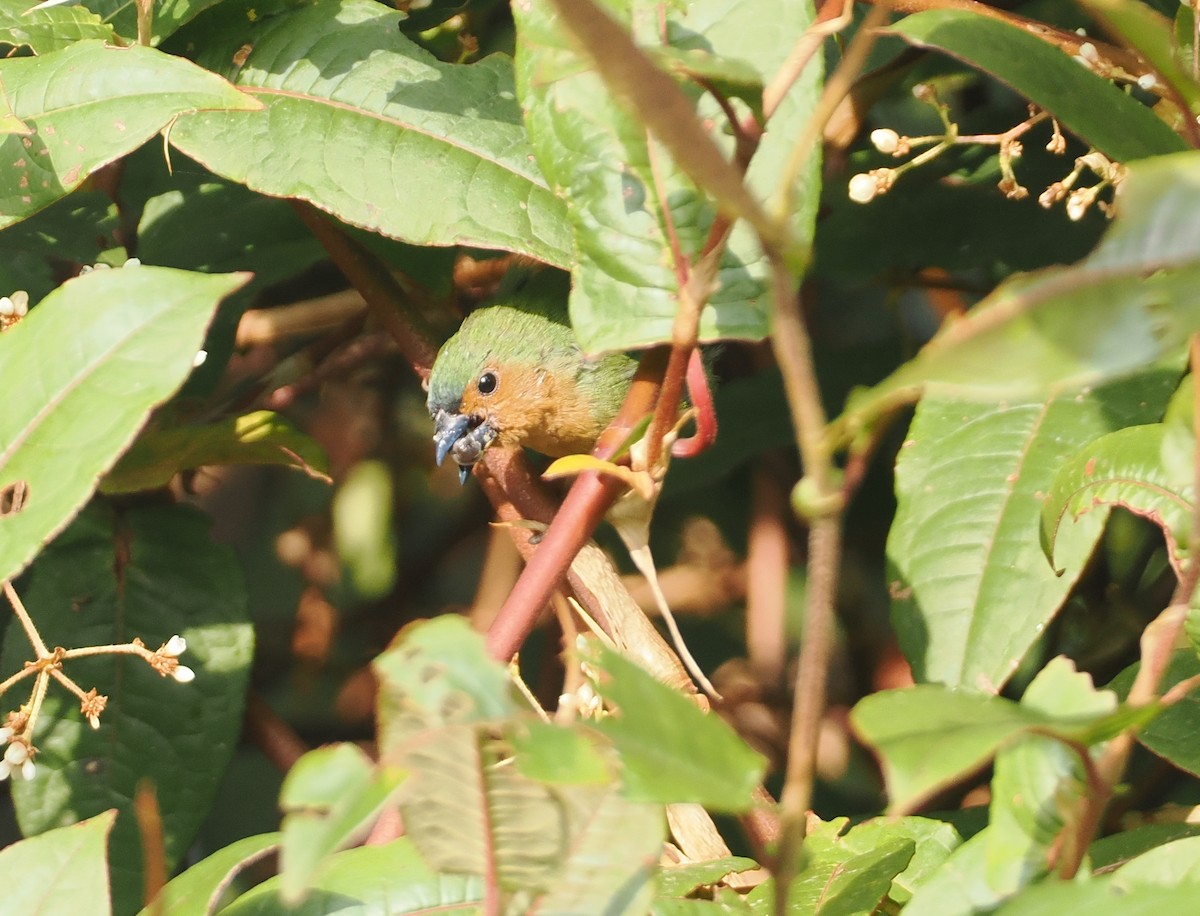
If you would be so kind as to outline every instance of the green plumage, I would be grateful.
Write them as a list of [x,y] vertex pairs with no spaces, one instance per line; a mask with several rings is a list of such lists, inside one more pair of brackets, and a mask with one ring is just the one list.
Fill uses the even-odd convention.
[[[526,445],[553,456],[587,448],[610,421],[625,398],[637,362],[627,354],[612,354],[593,359],[584,357],[568,321],[566,305],[569,285],[564,274],[547,270],[523,277],[497,296],[497,303],[474,311],[440,351],[429,376],[428,406],[432,416],[470,414],[474,425],[485,420],[492,426],[501,445]],[[493,392],[484,392],[488,385],[480,386],[480,378],[490,371],[498,380]]]

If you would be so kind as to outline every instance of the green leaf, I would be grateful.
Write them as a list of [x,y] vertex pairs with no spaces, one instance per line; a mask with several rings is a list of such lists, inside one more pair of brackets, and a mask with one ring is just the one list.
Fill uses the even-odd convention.
[[0,76],[15,114],[36,131],[30,136],[0,135],[0,160],[7,164],[0,172],[0,229],[32,214],[79,186],[96,169],[132,151],[184,112],[208,109],[257,109],[259,102],[235,90],[223,80],[185,60],[139,46],[117,49],[89,39],[37,58],[16,58],[0,61]]
[[[195,166],[198,176],[185,169],[177,156],[169,190],[160,191],[146,201],[137,230],[138,254],[143,264],[190,268],[206,272],[253,271],[254,276],[248,288],[257,289],[280,280],[327,256],[325,252],[286,201],[256,195],[240,185],[218,181]],[[237,220],[230,220],[229,213],[236,212]],[[166,180],[153,172],[154,179]]]
[[1096,251],[1077,265],[1011,278],[960,320],[950,323],[914,358],[874,388],[853,395],[838,425],[848,434],[921,394],[930,383],[949,386],[952,396],[981,401],[1038,397],[1097,384],[1136,372],[1165,358],[1177,358],[1190,334],[1200,326],[1200,301],[1192,294],[1200,279],[1200,240],[1190,219],[1200,204],[1200,153],[1184,153],[1132,164],[1122,188],[1117,218]]
[[1171,887],[1145,886],[1131,892],[1109,880],[1094,880],[1090,882],[1047,881],[1031,887],[994,912],[996,916],[1061,916],[1068,913],[1087,913],[1093,916],[1159,916],[1170,913],[1191,913],[1200,894],[1200,881],[1180,882]]
[[[804,847],[805,865],[788,890],[788,912],[820,914],[831,916],[874,913],[888,893],[894,878],[907,867],[915,852],[915,842],[910,838],[898,836],[885,838],[860,852],[848,841],[854,830],[844,837],[839,835],[849,821],[844,817],[820,824],[806,835]],[[775,892],[773,880],[756,887],[746,898],[752,903],[771,901]]]
[[234,464],[280,465],[307,472],[324,472],[327,466],[324,453],[314,440],[298,430],[286,419],[269,411],[256,412],[200,426],[186,426],[151,430],[142,434],[101,483],[101,491],[109,495],[164,487],[177,472],[209,465]]
[[[518,28],[518,85],[537,159],[556,192],[570,203],[568,212],[580,257],[570,298],[572,323],[584,348],[591,352],[643,346],[670,339],[679,285],[672,260],[672,230],[683,254],[695,263],[704,247],[717,210],[657,141],[649,141],[645,126],[613,96],[548,4],[523,4],[513,8]],[[760,0],[735,6],[713,0],[694,0],[664,8],[646,4],[604,4],[610,14],[620,5],[622,24],[649,53],[673,55],[704,51],[709,67],[728,72],[754,70],[763,83],[774,74],[813,17],[808,3]],[[765,264],[752,233],[739,223],[718,268],[720,286],[700,315],[700,338],[762,338],[769,330]],[[757,200],[775,203],[793,146],[819,92],[820,67],[812,64],[778,110],[747,172],[746,185]],[[792,217],[792,241],[803,247],[810,240],[817,202],[818,156],[813,155],[792,189],[799,203]],[[698,119],[718,125],[711,133],[730,159],[733,143],[722,131],[727,119],[716,101],[693,84],[685,87]],[[686,121],[685,112],[673,110],[678,122]],[[667,34],[669,50],[662,51],[662,33]],[[647,103],[641,117],[651,117]]]
[[87,39],[99,39],[112,44],[116,44],[116,35],[112,27],[101,20],[99,15],[81,6],[59,6],[43,9],[30,9],[36,5],[26,0],[0,0],[0,50],[17,49],[27,47],[35,54],[44,54],[58,50]]
[[1085,745],[1103,740],[1153,713],[1122,709],[1110,714],[1097,711],[1073,715],[1058,715],[1000,698],[950,690],[934,685],[919,685],[910,689],[879,692],[861,700],[850,715],[857,734],[879,754],[893,812],[911,809],[941,789],[982,768],[1004,744],[1033,729]]
[[573,828],[569,848],[565,850],[562,868],[548,892],[536,900],[531,910],[541,913],[640,913],[648,910],[655,888],[656,865],[666,838],[666,821],[661,809],[626,799],[615,789],[571,788],[566,795]]
[[1174,372],[1156,371],[1083,394],[1062,394],[1041,400],[987,403],[932,391],[919,405],[896,466],[897,512],[888,538],[893,624],[916,679],[995,692],[1005,683],[1067,597],[1101,533],[1100,526],[1070,544],[1056,564],[1069,572],[1059,576],[1045,557],[1037,538],[1043,499],[1061,466],[1079,447],[1115,428],[1159,418],[1177,378]]
[[270,833],[243,838],[215,852],[171,880],[152,904],[141,910],[137,916],[209,916],[211,898],[224,884],[231,873],[250,861],[256,861],[264,855],[275,851],[279,845],[280,833]]
[[378,737],[381,759],[403,752],[407,741],[427,730],[445,726],[500,720],[529,709],[515,698],[515,689],[505,667],[487,654],[482,635],[472,630],[467,620],[455,615],[447,615],[406,627],[395,646],[374,660],[371,666],[379,682],[378,707]]
[[283,900],[295,904],[303,898],[305,890],[317,880],[333,853],[362,836],[404,778],[397,769],[377,766],[355,745],[344,743],[311,751],[300,758],[288,773],[281,790],[280,805],[284,812],[280,847],[280,890]]
[[0,336],[0,389],[8,393],[0,427],[0,491],[23,481],[28,491],[25,508],[0,520],[0,580],[13,578],[44,543],[60,531],[91,495],[100,477],[130,443],[151,409],[177,390],[189,373],[217,303],[245,281],[244,275],[212,276],[146,267],[118,270],[96,271],[68,282],[38,305],[18,325]]
[[[265,194],[303,199],[351,224],[419,245],[463,244],[515,251],[564,267],[571,259],[563,207],[532,163],[515,99],[510,62],[497,54],[471,66],[441,63],[397,31],[401,15],[369,0],[320,0],[250,23],[240,22],[207,39],[199,62],[227,76],[264,105],[259,112],[205,112],[179,119],[170,133],[171,143],[218,174]],[[380,156],[387,149],[387,167],[362,167]],[[247,42],[253,48],[244,59],[238,52]]]
[[1088,851],[1089,860],[1095,871],[1109,871],[1113,867],[1124,863],[1154,848],[1180,838],[1200,835],[1200,825],[1181,823],[1147,824],[1102,838],[1091,844]]
[[108,916],[111,912],[108,882],[107,841],[116,813],[108,811],[81,823],[63,827],[15,843],[0,851],[0,874],[5,875],[4,906],[7,912],[41,916],[79,916],[81,901],[88,901],[89,916]]
[[[79,700],[51,681],[33,739],[39,750],[37,779],[13,785],[13,797],[23,832],[36,833],[116,807],[121,813],[113,830],[111,876],[116,911],[131,912],[141,902],[143,861],[132,802],[140,779],[148,779],[154,786],[162,812],[167,867],[171,869],[187,849],[209,810],[241,732],[243,703],[254,644],[241,573],[231,548],[211,542],[208,517],[183,505],[135,509],[116,516],[99,504],[90,508],[37,559],[22,597],[45,641],[52,646],[77,647],[127,642],[137,637],[153,650],[177,633],[188,640],[181,661],[195,671],[195,682],[184,684],[160,676],[138,657],[108,655],[65,661],[64,669],[85,691],[93,687],[109,699],[97,731],[80,719]],[[19,670],[32,651],[19,628],[10,624],[0,665],[6,673]]]
[[595,682],[597,692],[619,712],[601,720],[594,726],[611,740],[621,758],[625,788],[630,798],[660,802],[693,802],[721,811],[745,811],[752,805],[752,791],[761,781],[765,768],[765,759],[749,748],[722,719],[702,713],[688,698],[655,680],[636,665],[610,650],[602,649],[591,662],[606,675]]
[[102,252],[115,246],[113,235],[118,223],[118,212],[112,198],[102,192],[79,190],[2,232],[0,242],[5,257],[0,260],[0,294],[6,295],[21,288],[29,293],[31,302],[39,301],[59,285],[61,278],[58,272],[62,261],[89,264],[95,263]]
[[1150,6],[1125,0],[1081,0],[1081,6],[1104,24],[1107,30],[1123,37],[1125,45],[1136,50],[1153,69],[1158,78],[1164,78],[1193,111],[1200,100],[1200,85],[1189,69],[1183,65],[1179,49],[1175,46],[1172,22]]
[[349,582],[360,595],[366,598],[381,598],[392,589],[396,576],[395,556],[396,550],[393,528],[394,491],[390,467],[379,460],[359,461],[344,478],[334,498],[332,512],[337,553],[347,571]]
[[221,910],[221,916],[328,916],[332,913],[352,913],[356,916],[401,916],[405,914],[478,913],[484,897],[483,879],[474,876],[437,873],[425,863],[410,840],[403,838],[387,844],[346,850],[332,857],[324,873],[315,883],[305,901],[299,904],[287,904],[282,897],[279,877],[266,881]]
[[662,867],[658,874],[658,892],[660,898],[671,897],[683,897],[703,886],[717,884],[726,874],[747,871],[758,867],[758,863],[749,858],[737,856],[727,856],[722,858],[703,862],[696,862]]
[[1042,530],[1047,552],[1056,566],[1062,564],[1058,554],[1060,545],[1066,540],[1072,553],[1079,534],[1093,542],[1102,530],[1108,507],[1118,506],[1152,521],[1164,531],[1170,561],[1178,573],[1186,557],[1194,495],[1192,473],[1181,480],[1172,473],[1164,458],[1167,428],[1166,424],[1152,424],[1122,429],[1101,437],[1079,449],[1058,471],[1042,508]]
[[[1177,702],[1165,707],[1137,733],[1138,741],[1153,752],[1184,771],[1200,776],[1200,749],[1195,738],[1200,731],[1200,694],[1193,690]],[[1165,692],[1183,680],[1200,674],[1200,662],[1194,650],[1175,651],[1161,684],[1161,690]],[[1122,698],[1126,697],[1141,664],[1135,663],[1124,670],[1114,678],[1110,686]]]
[[1185,150],[1186,143],[1150,110],[1046,41],[1013,24],[962,10],[929,10],[908,16],[890,28],[915,46],[939,49],[992,75],[1035,104],[1053,114],[1063,126],[1112,159],[1123,162]]
[[[157,0],[153,7],[150,36],[152,44],[156,46],[186,23],[208,8],[218,4],[221,0]],[[137,5],[124,0],[86,0],[87,7],[100,14],[105,22],[112,23],[118,34],[127,39],[126,44],[133,44],[137,37]],[[256,0],[260,14],[269,15],[275,4],[267,0]]]
[[898,903],[906,903],[921,884],[934,874],[962,842],[960,834],[951,824],[930,818],[918,817],[885,818],[881,817],[859,823],[840,839],[842,846],[861,855],[880,847],[884,842],[907,838],[915,844],[915,851],[906,868],[894,876],[888,896]]
[[550,784],[599,785],[608,784],[614,780],[614,768],[609,758],[598,746],[594,735],[582,727],[567,727],[539,721],[520,722],[509,735],[516,753],[516,764],[519,771],[528,778]]

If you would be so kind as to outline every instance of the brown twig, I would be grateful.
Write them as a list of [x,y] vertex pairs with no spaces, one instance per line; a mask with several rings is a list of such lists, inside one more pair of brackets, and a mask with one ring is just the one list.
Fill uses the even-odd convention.
[[243,728],[246,736],[281,773],[287,773],[299,758],[309,750],[307,746],[287,722],[276,713],[256,691],[251,691],[247,697]]
[[408,297],[396,279],[377,258],[349,236],[331,218],[305,202],[292,200],[296,212],[329,254],[332,260],[361,295],[380,323],[395,339],[401,351],[422,380],[426,378],[437,352],[432,331],[414,309],[402,307],[408,302]]

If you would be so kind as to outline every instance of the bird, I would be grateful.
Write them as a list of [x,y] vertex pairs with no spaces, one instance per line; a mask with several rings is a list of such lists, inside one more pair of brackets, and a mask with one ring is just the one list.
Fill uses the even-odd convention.
[[434,421],[435,461],[440,466],[448,454],[459,467],[460,483],[465,483],[475,464],[488,447],[526,447],[553,458],[588,452],[616,414],[626,396],[637,365],[635,358],[621,352],[588,357],[579,346],[566,313],[570,278],[560,271],[548,269],[510,273],[492,302],[472,312],[439,351],[429,374],[427,406]]

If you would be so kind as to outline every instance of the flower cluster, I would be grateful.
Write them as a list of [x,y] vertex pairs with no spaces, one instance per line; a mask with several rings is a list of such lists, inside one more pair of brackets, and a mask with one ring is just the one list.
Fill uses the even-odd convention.
[[19,290],[7,296],[0,297],[0,332],[6,331],[27,315],[29,297],[27,291]]
[[[903,173],[930,161],[957,144],[996,145],[1001,176],[998,187],[1009,199],[1019,200],[1029,196],[1029,190],[1017,179],[1014,164],[1024,153],[1020,138],[1036,125],[1048,121],[1052,134],[1046,145],[1047,151],[1057,155],[1066,153],[1066,141],[1056,121],[1046,112],[1030,105],[1028,118],[1001,134],[963,135],[950,117],[948,106],[939,100],[932,86],[921,84],[914,88],[914,96],[935,108],[945,131],[938,135],[914,137],[905,136],[890,128],[877,128],[870,133],[870,142],[878,152],[897,158],[909,156],[914,148],[929,147],[921,153],[895,167],[876,168],[850,177],[847,190],[850,200],[863,204],[888,191]],[[1124,175],[1124,167],[1110,161],[1097,151],[1092,150],[1075,160],[1075,167],[1064,179],[1054,182],[1039,195],[1038,201],[1046,209],[1064,200],[1067,216],[1074,221],[1080,220],[1094,204],[1108,215],[1111,205],[1098,197],[1102,192],[1118,186]],[[1084,187],[1075,187],[1085,169],[1089,169],[1101,179],[1097,184]],[[1086,64],[1096,53],[1094,45],[1084,41],[1080,46],[1080,55]],[[1136,81],[1145,88],[1152,89],[1155,84],[1151,74]]]

